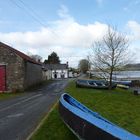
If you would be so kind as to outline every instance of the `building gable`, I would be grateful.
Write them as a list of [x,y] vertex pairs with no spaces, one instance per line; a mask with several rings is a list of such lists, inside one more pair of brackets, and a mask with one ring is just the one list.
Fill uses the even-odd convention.
[[33,59],[25,54],[9,46],[1,42],[0,43],[0,47],[2,47],[10,50],[14,53],[19,56],[26,61],[28,61],[35,64],[41,65],[41,63],[37,62]]
[[68,69],[68,65],[66,64],[45,64],[44,66],[46,70],[63,70]]

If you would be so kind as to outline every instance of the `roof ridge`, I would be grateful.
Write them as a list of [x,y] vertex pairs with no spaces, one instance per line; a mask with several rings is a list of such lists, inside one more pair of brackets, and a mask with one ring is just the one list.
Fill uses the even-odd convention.
[[41,65],[42,64],[38,62],[33,59],[29,56],[18,50],[4,43],[0,42],[0,46],[1,46],[5,47],[9,49],[15,53],[22,58],[27,61],[32,62],[32,63]]

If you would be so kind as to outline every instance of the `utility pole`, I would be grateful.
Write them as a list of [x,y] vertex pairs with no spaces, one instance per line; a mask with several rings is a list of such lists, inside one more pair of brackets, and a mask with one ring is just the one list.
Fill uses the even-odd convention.
[[91,78],[90,67],[90,63],[89,56],[87,56],[88,64],[88,66],[89,78]]

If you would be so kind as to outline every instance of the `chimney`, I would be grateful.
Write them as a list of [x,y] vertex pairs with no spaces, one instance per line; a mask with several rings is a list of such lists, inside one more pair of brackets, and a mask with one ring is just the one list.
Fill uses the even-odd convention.
[[68,60],[66,64],[67,66],[68,69]]

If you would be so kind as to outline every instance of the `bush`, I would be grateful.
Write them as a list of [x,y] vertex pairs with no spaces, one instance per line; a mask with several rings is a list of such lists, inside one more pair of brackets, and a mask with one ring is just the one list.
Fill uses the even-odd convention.
[[140,80],[132,80],[131,85],[133,87],[140,87]]

